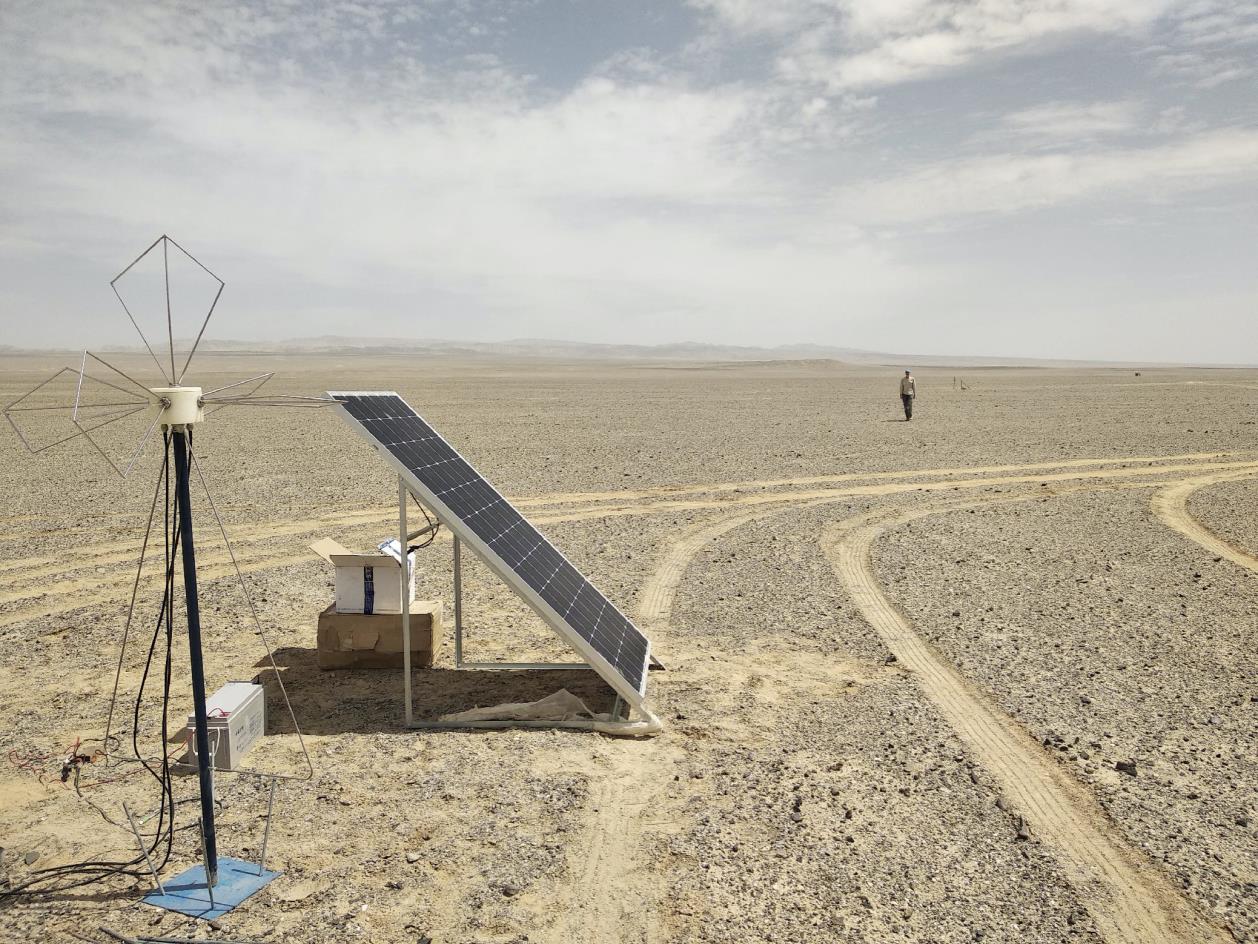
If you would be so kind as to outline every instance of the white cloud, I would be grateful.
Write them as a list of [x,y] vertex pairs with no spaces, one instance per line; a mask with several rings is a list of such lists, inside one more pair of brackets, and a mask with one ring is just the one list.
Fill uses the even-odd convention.
[[1016,134],[1034,139],[1073,140],[1128,133],[1141,127],[1142,108],[1139,103],[1131,101],[1110,101],[1085,103],[1051,102],[1008,113],[1001,117],[1005,128]]
[[723,27],[740,35],[771,35],[783,42],[778,67],[786,78],[823,85],[834,91],[868,88],[908,81],[973,62],[983,56],[1012,51],[1081,32],[1104,34],[1138,32],[1154,22],[1173,5],[1171,0],[905,0],[777,0],[773,3],[756,3],[751,0],[695,0],[699,6],[712,12]]
[[[843,227],[793,217],[796,194],[765,157],[776,149],[799,146],[803,128],[823,139],[842,123],[820,104],[733,83],[702,88],[658,70],[637,70],[638,78],[592,75],[558,94],[535,95],[489,55],[438,70],[412,50],[356,71],[335,57],[313,64],[257,57],[256,46],[276,42],[286,52],[376,42],[381,18],[328,13],[299,29],[262,13],[232,25],[167,16],[125,18],[105,31],[93,8],[82,8],[70,29],[32,31],[6,72],[32,68],[6,102],[6,146],[0,153],[0,199],[22,211],[7,226],[51,252],[88,253],[108,267],[119,263],[119,249],[168,230],[206,261],[225,258],[249,280],[265,270],[336,295],[388,285],[392,311],[452,299],[484,315],[478,328],[445,319],[447,332],[533,333],[502,325],[522,316],[571,337],[616,333],[616,318],[644,319],[656,334],[728,332],[731,338],[762,330],[766,307],[809,324],[830,309],[839,285],[845,298],[871,300],[905,282],[885,252]],[[233,312],[260,307],[229,292],[216,323],[231,331]]]
[[1215,130],[1159,146],[1033,155],[1008,153],[944,162],[878,181],[841,188],[834,197],[834,207],[841,217],[862,224],[904,224],[936,220],[958,220],[978,214],[1009,214],[1086,199],[1131,199],[1150,201],[1230,182],[1258,180],[1258,131],[1250,129]]
[[1189,0],[1178,5],[1161,41],[1143,51],[1153,59],[1155,74],[1207,90],[1253,76],[1258,70],[1258,0]]
[[[1113,213],[1135,216],[1148,200],[1253,177],[1254,141],[1249,131],[1210,128],[1187,102],[1173,106],[1145,99],[1063,101],[1030,86],[1018,100],[985,100],[978,82],[971,100],[904,144],[915,115],[851,89],[913,79],[1074,34],[1144,30],[1162,7],[1155,2],[848,0],[706,0],[727,40],[754,36],[772,64],[699,61],[643,48],[598,52],[596,63],[548,86],[505,44],[467,38],[509,36],[511,0],[491,3],[304,4],[267,0],[235,9],[64,1],[7,8],[0,43],[0,235],[6,313],[60,305],[67,322],[101,310],[108,276],[159,232],[169,231],[230,282],[216,322],[221,333],[271,337],[332,332],[370,311],[384,333],[496,337],[536,334],[610,339],[851,340],[846,325],[964,293],[972,270],[909,262],[901,224],[925,222],[941,228],[978,215],[989,221],[1045,206],[1123,202]],[[24,330],[65,337],[53,319],[19,319]],[[1194,37],[1221,29],[1200,7]],[[1198,50],[1171,37],[1156,55]],[[92,287],[70,301],[56,294],[85,281]]]

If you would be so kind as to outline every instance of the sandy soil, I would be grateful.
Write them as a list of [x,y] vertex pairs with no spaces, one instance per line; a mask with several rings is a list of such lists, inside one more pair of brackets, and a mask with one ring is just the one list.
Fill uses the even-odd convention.
[[[913,423],[898,422],[894,372],[816,365],[704,367],[384,359],[208,357],[197,378],[207,387],[276,369],[275,392],[398,388],[650,634],[667,671],[652,674],[650,698],[668,726],[663,736],[638,742],[567,732],[423,733],[403,730],[397,674],[317,670],[313,621],[330,597],[330,573],[305,547],[322,535],[365,548],[391,532],[396,479],[337,418],[323,411],[223,409],[198,430],[196,449],[272,644],[313,764],[313,778],[280,786],[267,863],[285,874],[213,929],[140,904],[144,883],[123,880],[0,907],[0,940],[68,940],[96,929],[276,941],[598,942],[729,941],[1219,941],[1255,939],[1258,585],[1256,371],[925,370]],[[67,746],[103,736],[121,630],[156,469],[147,459],[125,483],[81,447],[30,458],[8,434],[0,458],[4,518],[0,541],[0,705],[0,835],[6,880],[18,883],[32,868],[131,852],[122,801],[147,816],[157,804],[156,785],[127,764],[86,766],[77,793],[56,779]],[[210,685],[261,673],[268,687],[271,732],[249,761],[266,770],[303,775],[305,759],[209,512],[197,506]],[[591,674],[454,672],[448,639],[435,668],[414,673],[420,715],[543,695],[564,684],[598,704],[609,695]],[[564,650],[506,589],[473,564],[465,583],[469,644],[478,659],[554,658]],[[220,851],[257,857],[267,789],[252,777],[220,777]],[[115,725],[126,733],[156,609],[145,582]],[[196,860],[195,781],[181,777],[173,874]],[[0,399],[7,400],[52,371],[53,361],[12,357],[0,360]],[[423,596],[451,601],[450,544],[441,540],[421,559]],[[173,717],[187,713],[186,656],[175,646]],[[157,703],[149,698],[140,714],[143,751],[157,753]]]

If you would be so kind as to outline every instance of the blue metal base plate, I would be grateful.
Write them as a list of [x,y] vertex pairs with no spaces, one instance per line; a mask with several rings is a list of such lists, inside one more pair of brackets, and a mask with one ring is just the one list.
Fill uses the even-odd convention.
[[281,873],[268,870],[259,871],[257,863],[220,856],[218,881],[214,888],[212,901],[206,886],[204,865],[198,865],[171,879],[163,880],[165,894],[155,891],[143,898],[144,903],[210,921],[228,913],[275,878]]

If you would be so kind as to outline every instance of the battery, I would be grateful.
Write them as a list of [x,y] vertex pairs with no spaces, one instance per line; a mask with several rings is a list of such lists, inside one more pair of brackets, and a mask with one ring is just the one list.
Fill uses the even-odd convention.
[[[257,683],[232,681],[225,684],[207,700],[207,727],[214,768],[221,770],[235,770],[244,755],[266,731],[266,701],[263,686]],[[191,765],[196,764],[195,715],[190,713],[186,735],[188,748],[185,762]]]

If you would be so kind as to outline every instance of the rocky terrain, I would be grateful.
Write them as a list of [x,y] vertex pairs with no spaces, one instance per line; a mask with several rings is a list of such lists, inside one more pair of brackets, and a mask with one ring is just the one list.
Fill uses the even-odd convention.
[[[899,421],[894,372],[830,364],[681,365],[329,356],[240,357],[207,358],[197,379],[207,388],[275,369],[274,392],[316,394],[328,389],[398,389],[647,632],[667,671],[652,673],[649,695],[667,730],[641,742],[566,731],[408,732],[397,672],[320,672],[314,662],[314,618],[331,598],[331,573],[306,546],[324,535],[363,549],[393,532],[397,481],[366,445],[325,409],[223,408],[198,429],[195,445],[304,734],[299,741],[206,505],[196,504],[210,686],[260,674],[268,689],[269,734],[248,760],[269,771],[305,778],[280,783],[266,861],[284,875],[213,928],[140,904],[146,882],[126,878],[0,906],[0,940],[100,940],[99,924],[127,933],[294,942],[1031,941],[1254,940],[1258,579],[1256,371],[984,370],[921,370],[914,422]],[[80,737],[90,754],[103,734],[132,577],[159,460],[149,454],[126,481],[74,443],[33,458],[8,434],[1,442],[0,672],[0,844],[9,883],[45,865],[133,854],[123,801],[154,831],[157,785],[132,762],[82,764],[78,791],[58,780],[63,755]],[[454,672],[448,632],[435,667],[414,673],[419,716],[572,690],[601,708],[610,694],[589,672]],[[565,657],[563,645],[481,567],[470,563],[464,587],[470,656],[511,660]],[[265,781],[220,775],[220,850],[245,859],[259,855],[266,807]],[[122,671],[116,729],[126,734],[156,611],[147,582]],[[196,861],[195,780],[180,776],[171,875]],[[441,540],[421,555],[421,597],[452,601],[449,541]],[[46,358],[4,356],[0,392],[6,402],[58,366]],[[171,730],[188,712],[186,657],[175,634]],[[143,752],[158,753],[159,699],[147,698],[139,714]],[[1005,732],[989,740],[968,719]]]

